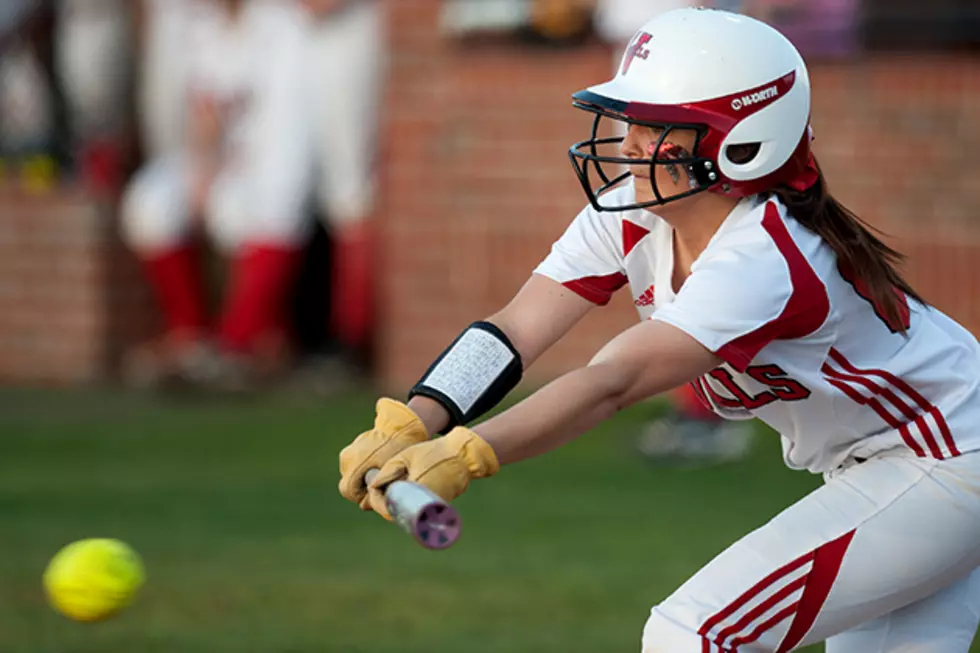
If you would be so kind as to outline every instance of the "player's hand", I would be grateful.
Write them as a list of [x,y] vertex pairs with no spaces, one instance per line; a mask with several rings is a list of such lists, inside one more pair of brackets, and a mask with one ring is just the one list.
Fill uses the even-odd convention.
[[380,468],[390,459],[403,450],[415,444],[426,441],[429,437],[424,425],[415,413],[403,403],[387,398],[380,398],[376,405],[376,416],[374,428],[361,434],[349,445],[340,452],[339,461],[341,476],[338,489],[343,497],[360,505],[363,510],[371,510],[364,478],[367,471],[373,468]]
[[391,519],[385,506],[384,487],[397,480],[408,480],[424,486],[445,500],[450,502],[466,490],[471,480],[492,476],[499,470],[499,463],[495,453],[489,444],[472,431],[464,427],[456,427],[448,435],[409,447],[386,462],[369,486],[368,500],[370,507],[387,519]]

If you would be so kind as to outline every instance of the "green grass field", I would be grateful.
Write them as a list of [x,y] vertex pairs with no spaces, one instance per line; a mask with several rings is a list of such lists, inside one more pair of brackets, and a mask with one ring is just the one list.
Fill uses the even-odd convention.
[[[373,400],[367,396],[345,396],[329,402],[299,397],[276,397],[257,402],[183,403],[112,392],[0,391],[0,653],[262,652],[267,653],[500,653],[638,653],[641,630],[649,608],[726,545],[817,485],[817,478],[783,469],[774,435],[762,431],[751,461],[700,471],[658,470],[632,456],[628,442],[643,413],[630,412],[555,454],[504,470],[497,478],[476,483],[458,503],[466,527],[456,547],[440,553],[422,550],[393,526],[344,502],[336,492],[336,452],[373,419]],[[149,579],[136,605],[112,620],[92,626],[69,622],[46,607],[39,578],[49,557],[66,542],[92,536],[116,537],[130,542],[144,558]]]

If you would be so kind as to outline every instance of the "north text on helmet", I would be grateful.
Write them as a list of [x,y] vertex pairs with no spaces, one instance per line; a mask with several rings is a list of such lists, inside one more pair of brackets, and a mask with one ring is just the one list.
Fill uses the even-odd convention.
[[757,92],[733,99],[731,105],[733,110],[738,111],[745,107],[767,100],[775,98],[779,96],[779,91],[778,86],[774,85]]

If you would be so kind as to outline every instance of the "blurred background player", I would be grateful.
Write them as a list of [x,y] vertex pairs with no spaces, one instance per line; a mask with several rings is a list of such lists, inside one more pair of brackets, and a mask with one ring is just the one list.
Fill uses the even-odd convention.
[[373,337],[375,286],[373,261],[376,201],[376,166],[379,110],[385,65],[386,35],[382,3],[377,0],[302,0],[315,19],[309,64],[313,78],[313,129],[316,146],[317,177],[316,194],[320,213],[331,240],[330,307],[331,332],[341,346],[341,357],[349,371],[365,372],[370,360],[370,349]]
[[189,50],[185,45],[194,22],[196,0],[141,0],[139,16],[139,55],[138,82],[135,98],[142,152],[146,159],[156,159],[181,152],[185,145],[184,130],[188,105],[186,89],[187,85]]
[[[636,448],[642,456],[660,464],[691,466],[738,460],[750,453],[753,435],[752,423],[727,421],[718,416],[701,402],[691,385],[685,385],[667,395],[668,403],[667,412],[647,422],[636,439]],[[653,16],[670,10],[704,4],[686,0],[598,0],[595,11],[595,28],[597,33],[613,50],[613,68],[617,71],[622,64],[623,55],[638,29]],[[625,134],[625,125],[618,123],[615,126],[621,136]]]
[[[177,148],[168,148],[164,139],[150,146],[156,152],[127,188],[121,215],[124,235],[141,260],[165,320],[164,337],[134,352],[126,365],[128,378],[141,384],[174,378],[222,389],[239,389],[283,364],[287,349],[286,303],[299,254],[310,232],[308,200],[313,186],[306,50],[311,32],[307,13],[297,3],[278,0],[213,0],[175,9],[192,13],[168,16],[167,2],[151,8],[148,47],[180,57],[173,68],[163,71],[143,93],[176,93],[180,100],[166,109],[151,130],[162,133],[180,123],[182,135]],[[205,234],[229,261],[228,282],[219,319],[213,328],[206,309],[206,288],[200,265],[199,236]],[[152,21],[173,20],[172,24],[152,26]]]
[[51,34],[54,12],[51,3],[43,0],[9,0],[0,4],[0,157],[5,176],[24,173],[22,179],[37,178],[39,173],[50,181],[58,165],[65,163],[64,132],[64,113],[54,69],[54,41]]
[[126,0],[57,0],[57,19],[55,23],[55,54],[58,76],[66,103],[71,152],[76,176],[87,191],[103,197],[117,196],[121,190],[132,148],[129,96],[132,78],[132,14]]

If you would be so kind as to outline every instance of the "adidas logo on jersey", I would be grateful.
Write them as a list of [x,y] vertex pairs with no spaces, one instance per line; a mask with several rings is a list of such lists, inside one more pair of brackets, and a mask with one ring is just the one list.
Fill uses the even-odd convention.
[[745,107],[778,97],[779,91],[778,86],[774,85],[758,92],[733,99],[731,105],[734,111],[738,111]]
[[651,286],[642,293],[634,302],[635,306],[640,307],[645,307],[652,306],[655,302],[655,297],[654,286]]

